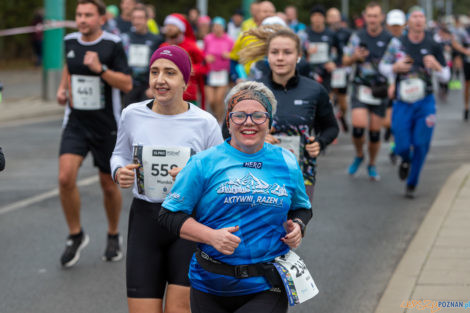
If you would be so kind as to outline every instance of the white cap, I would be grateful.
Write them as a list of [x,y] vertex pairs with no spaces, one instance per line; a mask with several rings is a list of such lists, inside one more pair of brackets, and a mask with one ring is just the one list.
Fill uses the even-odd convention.
[[386,22],[386,24],[391,26],[394,25],[398,25],[402,26],[405,25],[406,21],[406,18],[404,12],[398,9],[393,9],[395,10],[391,10],[387,15]]
[[271,16],[273,17],[268,17],[263,20],[261,24],[262,25],[280,25],[286,27],[287,27],[287,25],[283,19],[278,16]]

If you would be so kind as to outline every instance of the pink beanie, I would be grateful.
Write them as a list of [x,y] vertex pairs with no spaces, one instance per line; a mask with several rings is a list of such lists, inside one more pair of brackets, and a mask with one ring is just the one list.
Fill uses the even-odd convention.
[[154,52],[151,57],[150,62],[150,68],[157,59],[164,58],[171,61],[178,67],[182,74],[185,82],[187,84],[189,80],[191,72],[191,63],[190,58],[187,52],[183,49],[177,46],[173,45],[161,47]]

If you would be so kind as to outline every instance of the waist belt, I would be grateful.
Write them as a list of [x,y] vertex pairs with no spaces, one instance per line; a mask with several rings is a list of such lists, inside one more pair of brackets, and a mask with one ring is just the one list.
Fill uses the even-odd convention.
[[196,259],[200,266],[209,272],[222,275],[231,276],[240,279],[251,277],[261,276],[265,278],[270,283],[272,287],[276,286],[280,286],[279,283],[281,283],[279,275],[276,269],[272,263],[262,263],[243,265],[230,265],[216,260],[212,258],[204,252],[198,248],[196,252]]

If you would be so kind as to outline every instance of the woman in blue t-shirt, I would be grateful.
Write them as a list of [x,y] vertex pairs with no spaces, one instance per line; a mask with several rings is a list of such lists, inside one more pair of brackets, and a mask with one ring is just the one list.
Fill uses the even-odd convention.
[[193,156],[178,176],[170,193],[163,204],[159,217],[160,223],[182,238],[198,242],[199,249],[191,261],[189,275],[191,286],[191,309],[193,313],[205,312],[286,312],[288,303],[285,289],[271,261],[299,246],[306,226],[312,215],[311,205],[305,189],[302,173],[294,156],[290,151],[264,142],[272,124],[277,102],[273,94],[264,84],[256,82],[245,82],[232,89],[226,99],[227,109],[226,120],[231,136],[226,142]]

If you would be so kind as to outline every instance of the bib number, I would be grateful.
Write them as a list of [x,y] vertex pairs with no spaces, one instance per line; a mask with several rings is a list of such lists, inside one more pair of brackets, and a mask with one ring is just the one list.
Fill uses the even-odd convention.
[[99,76],[75,75],[71,75],[72,103],[72,108],[79,110],[99,110],[104,108],[104,98],[102,95],[102,89],[103,87]]
[[274,264],[283,282],[287,295],[290,307],[297,304],[302,303],[312,298],[317,295],[319,291],[303,260],[293,251],[290,251],[286,254],[276,258]]
[[137,185],[139,194],[145,195],[153,199],[164,199],[170,191],[173,184],[173,180],[169,172],[173,168],[177,167],[181,168],[185,166],[191,155],[191,149],[187,147],[170,147],[172,148],[153,146],[134,146],[134,163],[142,164],[141,165],[136,172],[137,179]]
[[399,86],[399,95],[401,100],[405,102],[412,103],[422,99],[425,97],[425,83],[422,79],[416,78],[411,78],[400,81]]
[[129,66],[134,67],[147,67],[149,62],[150,53],[150,49],[147,45],[137,44],[131,44],[129,47]]
[[320,42],[316,42],[318,43],[310,43],[309,48],[314,47],[318,48],[317,49],[316,53],[312,54],[310,54],[309,58],[309,62],[312,64],[317,64],[324,63],[328,62],[329,58],[329,47],[328,43]]
[[332,88],[346,88],[347,78],[346,68],[337,68],[332,72],[331,85]]
[[280,141],[277,145],[293,153],[298,161],[299,161],[300,153],[300,136],[292,136],[278,135],[273,136]]
[[220,71],[213,71],[209,72],[208,81],[208,85],[211,86],[217,87],[220,86],[224,86],[228,85],[228,72],[227,70],[224,70]]
[[382,102],[382,100],[378,98],[373,97],[372,93],[372,89],[368,86],[360,85],[358,88],[358,100],[363,103],[371,105],[380,105]]

